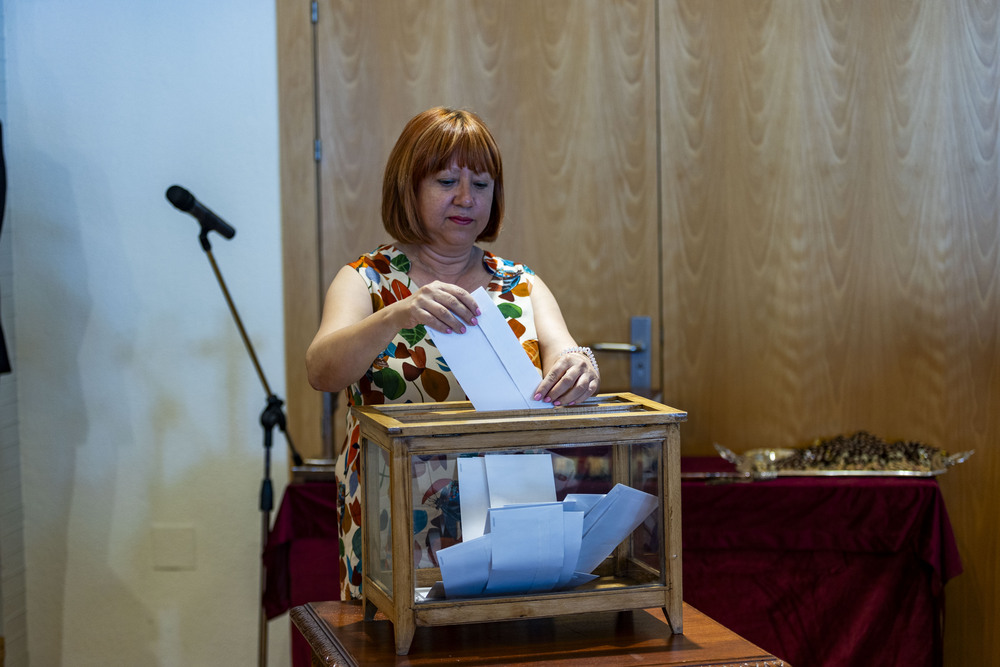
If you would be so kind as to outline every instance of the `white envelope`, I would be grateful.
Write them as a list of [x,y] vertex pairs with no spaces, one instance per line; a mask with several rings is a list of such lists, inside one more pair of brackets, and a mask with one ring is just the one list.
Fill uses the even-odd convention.
[[540,592],[552,590],[560,580],[564,562],[563,511],[562,503],[554,503],[491,508],[489,514],[490,537],[492,538],[492,557],[489,576],[485,591],[489,595],[501,595],[507,593]]
[[492,301],[484,288],[479,288],[471,293],[479,306],[478,326],[468,326],[465,333],[432,333],[432,339],[475,409],[480,411],[534,408],[552,408],[552,404],[533,399],[534,392],[541,380],[541,376],[496,305]]

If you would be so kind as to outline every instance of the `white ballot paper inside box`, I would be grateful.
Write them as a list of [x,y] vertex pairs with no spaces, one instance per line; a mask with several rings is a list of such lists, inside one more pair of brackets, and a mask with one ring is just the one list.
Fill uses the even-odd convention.
[[541,379],[540,373],[526,353],[498,307],[492,301],[484,288],[478,288],[472,294],[480,309],[477,326],[467,327],[466,332],[446,334],[434,331],[432,338],[472,405],[480,411],[554,407],[549,403],[534,400],[533,395]]
[[463,522],[463,542],[436,552],[445,596],[449,598],[543,592],[571,588],[595,579],[591,573],[658,505],[657,497],[618,483],[608,494],[573,494],[560,503],[556,501],[550,454],[500,454],[481,457],[463,457],[458,460],[460,502]]

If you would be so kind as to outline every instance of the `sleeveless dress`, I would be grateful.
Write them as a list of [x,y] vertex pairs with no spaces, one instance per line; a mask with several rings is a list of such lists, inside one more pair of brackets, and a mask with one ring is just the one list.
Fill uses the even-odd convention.
[[[421,326],[400,331],[374,361],[364,376],[345,390],[349,406],[376,404],[433,402],[466,400],[466,396],[430,337],[433,331]],[[418,568],[436,565],[433,552],[460,540],[455,464],[442,456],[421,457],[413,462],[414,560]],[[362,515],[359,475],[360,425],[348,410],[346,444],[337,462],[341,599],[359,598],[361,594],[362,568],[361,564],[362,544],[360,527]],[[541,362],[530,297],[535,274],[526,266],[506,260],[484,250],[483,265],[491,277],[487,290],[541,375]],[[381,246],[350,264],[364,279],[372,298],[373,312],[408,296],[419,287],[409,278],[410,262],[406,255],[392,244]]]

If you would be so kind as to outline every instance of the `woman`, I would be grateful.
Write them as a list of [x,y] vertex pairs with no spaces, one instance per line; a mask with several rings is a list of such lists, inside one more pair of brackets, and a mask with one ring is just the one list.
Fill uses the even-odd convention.
[[[494,241],[500,232],[504,210],[502,159],[493,137],[480,118],[471,112],[437,107],[416,115],[405,127],[389,157],[384,175],[382,213],[384,227],[395,243],[381,246],[340,270],[328,289],[319,330],[305,354],[310,384],[319,391],[334,392],[346,389],[349,405],[462,400],[466,397],[432,341],[433,331],[464,333],[481,313],[470,293],[483,286],[497,305],[542,376],[534,397],[557,406],[576,404],[597,392],[599,371],[590,349],[579,347],[569,333],[552,293],[528,267],[498,257],[475,244]],[[358,471],[359,425],[349,414],[346,444],[337,462],[340,508],[342,598],[359,597],[361,577],[360,495]],[[426,525],[416,525],[415,532],[428,529]],[[424,488],[441,488],[426,481]]]

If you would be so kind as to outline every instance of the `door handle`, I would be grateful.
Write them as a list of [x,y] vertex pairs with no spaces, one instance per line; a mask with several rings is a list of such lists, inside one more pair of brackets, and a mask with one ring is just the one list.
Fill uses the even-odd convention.
[[612,352],[625,352],[632,353],[644,351],[645,347],[642,343],[621,343],[599,342],[589,345],[593,351]]
[[640,394],[648,393],[651,387],[651,318],[647,316],[635,316],[630,319],[630,343],[599,342],[588,345],[594,352],[630,353],[630,390]]

